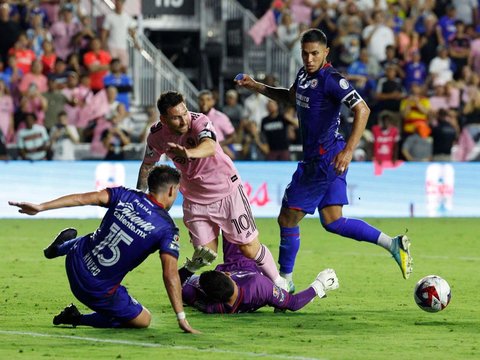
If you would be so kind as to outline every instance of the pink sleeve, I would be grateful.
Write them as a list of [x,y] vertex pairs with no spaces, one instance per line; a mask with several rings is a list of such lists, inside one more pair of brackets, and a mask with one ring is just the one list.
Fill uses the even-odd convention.
[[146,147],[143,162],[146,164],[154,164],[159,161],[159,160],[161,156],[164,152],[164,150],[159,147],[155,140],[155,133],[150,132],[150,133],[147,138]]

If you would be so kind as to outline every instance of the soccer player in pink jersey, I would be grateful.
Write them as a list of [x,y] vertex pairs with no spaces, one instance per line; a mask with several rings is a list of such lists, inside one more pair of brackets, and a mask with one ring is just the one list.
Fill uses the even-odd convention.
[[184,222],[189,231],[194,248],[205,246],[217,252],[218,238],[220,230],[227,241],[236,244],[244,256],[254,260],[262,272],[281,288],[289,290],[287,281],[280,276],[270,250],[258,241],[258,233],[247,196],[244,191],[240,177],[232,161],[222,150],[216,138],[215,130],[209,118],[203,114],[188,111],[183,96],[177,92],[170,91],[161,94],[156,104],[160,114],[160,121],[153,125],[147,138],[147,147],[143,161],[139,171],[137,189],[146,189],[146,181],[149,171],[164,153],[172,159],[175,165],[182,173],[180,189],[184,197],[183,206]]

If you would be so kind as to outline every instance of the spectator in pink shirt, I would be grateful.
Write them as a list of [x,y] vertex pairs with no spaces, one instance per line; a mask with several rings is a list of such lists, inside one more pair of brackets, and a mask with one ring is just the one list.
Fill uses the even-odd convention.
[[27,112],[35,114],[37,120],[37,124],[42,125],[44,124],[45,112],[48,106],[47,100],[45,98],[40,92],[35,84],[31,84],[28,89],[25,96],[22,97],[20,101],[21,103],[25,103],[25,108]]
[[79,22],[74,21],[73,7],[69,4],[65,4],[62,8],[60,14],[61,20],[54,22],[50,28],[50,32],[53,38],[54,46],[56,50],[57,56],[65,60],[74,50],[74,39],[81,30],[81,26]]
[[200,112],[206,115],[211,121],[215,127],[217,139],[222,149],[232,160],[236,157],[230,146],[234,141],[235,135],[235,129],[227,115],[214,108],[215,102],[212,92],[208,90],[202,90],[198,97],[198,103]]
[[86,122],[79,118],[79,114],[86,101],[89,97],[93,95],[91,91],[88,87],[82,86],[79,85],[79,77],[77,73],[73,71],[68,72],[66,87],[62,90],[62,94],[67,98],[67,103],[65,106],[65,110],[67,114],[69,120],[69,124],[74,125],[82,131],[87,126]]
[[13,101],[6,86],[4,81],[0,79],[0,132],[3,133],[7,143],[14,140],[14,119],[13,121],[14,108]]
[[38,90],[42,93],[48,91],[47,81],[47,77],[42,73],[43,67],[41,60],[37,59],[32,62],[31,72],[25,74],[22,78],[20,82],[18,87],[22,95],[26,95],[29,88],[32,84],[35,84]]

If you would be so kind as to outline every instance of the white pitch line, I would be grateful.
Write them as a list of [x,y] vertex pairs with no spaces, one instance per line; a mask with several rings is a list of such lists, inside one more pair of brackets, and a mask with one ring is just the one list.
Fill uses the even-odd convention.
[[180,350],[189,350],[198,352],[213,353],[220,353],[250,357],[264,357],[268,356],[270,358],[292,360],[326,360],[319,358],[314,358],[298,356],[293,356],[263,353],[246,352],[213,348],[204,349],[191,346],[165,345],[165,344],[143,342],[112,339],[106,339],[91,337],[87,337],[67,335],[58,335],[42,333],[7,330],[0,330],[0,334],[9,335],[17,335],[37,337],[56,338],[85,341],[90,342],[104,343],[136,346],[143,347],[160,348]]

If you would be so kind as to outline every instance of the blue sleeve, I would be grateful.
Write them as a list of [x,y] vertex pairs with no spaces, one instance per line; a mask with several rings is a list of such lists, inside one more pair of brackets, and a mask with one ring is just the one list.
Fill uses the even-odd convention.
[[161,253],[167,253],[173,256],[178,259],[179,257],[179,251],[180,247],[179,242],[179,235],[178,228],[172,227],[162,230],[162,238],[160,244],[160,249],[159,249]]
[[349,82],[342,75],[337,72],[334,72],[329,75],[325,83],[326,92],[333,100],[344,104],[350,109],[351,109],[363,100],[362,98]]
[[120,201],[121,197],[125,192],[126,190],[126,188],[125,188],[121,186],[118,187],[106,188],[109,194],[109,199],[108,206],[109,208],[115,205]]

